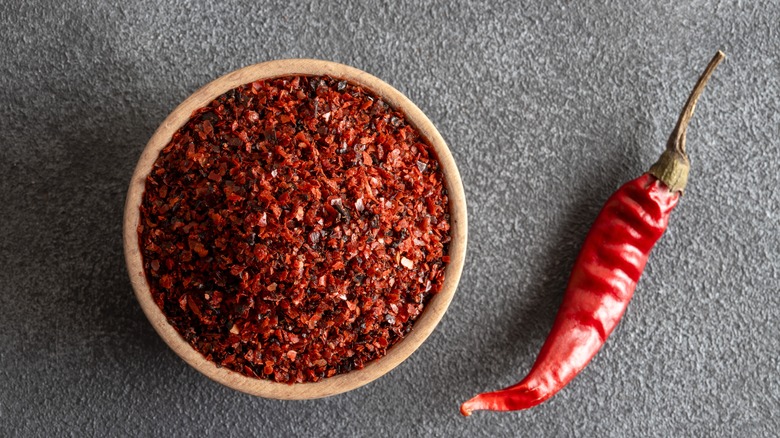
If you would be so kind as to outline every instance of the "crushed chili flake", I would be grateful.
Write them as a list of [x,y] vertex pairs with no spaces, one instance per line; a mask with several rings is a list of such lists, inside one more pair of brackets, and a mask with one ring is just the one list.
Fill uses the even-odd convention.
[[448,201],[440,166],[430,145],[406,120],[403,114],[363,87],[330,77],[290,76],[246,84],[228,92],[196,111],[162,151],[146,181],[138,230],[146,276],[155,301],[182,337],[210,361],[245,375],[289,383],[311,382],[359,368],[383,355],[409,332],[430,296],[440,290],[448,260],[449,224]]

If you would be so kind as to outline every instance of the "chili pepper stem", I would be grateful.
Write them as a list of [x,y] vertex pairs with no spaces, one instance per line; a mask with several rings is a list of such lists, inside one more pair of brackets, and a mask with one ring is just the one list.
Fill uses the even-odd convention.
[[667,185],[670,191],[678,191],[683,192],[687,184],[690,167],[690,163],[685,149],[687,128],[693,116],[696,104],[713,72],[720,62],[725,59],[725,55],[722,51],[718,51],[709,63],[697,82],[687,100],[667,143],[666,149],[656,163],[652,166],[648,172]]

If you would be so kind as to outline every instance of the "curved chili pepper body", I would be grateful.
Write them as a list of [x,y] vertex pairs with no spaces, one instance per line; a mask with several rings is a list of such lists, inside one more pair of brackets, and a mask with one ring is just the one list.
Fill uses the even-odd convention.
[[667,227],[669,215],[677,203],[681,193],[670,190],[665,184],[649,173],[625,184],[611,196],[599,214],[587,236],[574,266],[563,300],[552,329],[529,374],[519,383],[502,390],[478,395],[461,405],[461,412],[467,416],[474,410],[520,410],[536,406],[553,396],[580,372],[598,351],[621,318],[631,298],[652,249]]
[[693,115],[695,106],[715,68],[726,56],[719,50],[709,63],[688,98],[667,143],[666,149],[655,164],[642,176],[623,185],[608,199],[588,234],[576,261],[560,308],[552,329],[528,375],[519,383],[499,391],[480,394],[461,405],[461,413],[467,417],[473,410],[493,410],[502,411],[527,409],[546,401],[567,384],[583,369],[602,346],[621,318],[633,294],[650,252],[667,227],[669,217],[687,183],[690,165],[685,149],[687,128]]

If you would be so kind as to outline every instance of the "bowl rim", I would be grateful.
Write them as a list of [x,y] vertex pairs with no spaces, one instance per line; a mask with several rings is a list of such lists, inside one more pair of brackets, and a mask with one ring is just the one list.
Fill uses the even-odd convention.
[[[234,71],[220,77],[197,90],[173,110],[159,126],[146,145],[135,168],[127,193],[123,222],[123,243],[127,268],[135,295],[144,313],[160,337],[180,357],[191,366],[214,381],[242,392],[267,398],[282,399],[310,399],[331,396],[358,388],[386,374],[410,356],[427,338],[438,324],[454,296],[464,266],[467,238],[467,211],[463,185],[454,159],[446,143],[434,125],[416,105],[399,91],[376,77],[356,68],[334,62],[312,59],[283,59],[251,65]],[[406,336],[387,351],[386,355],[367,364],[364,368],[313,382],[288,384],[250,377],[228,369],[218,367],[189,345],[169,322],[152,298],[144,272],[137,231],[140,214],[140,207],[146,179],[161,150],[169,143],[174,133],[189,120],[193,112],[229,90],[254,81],[292,75],[314,76],[325,75],[345,80],[364,87],[404,113],[407,119],[428,141],[434,149],[441,165],[450,204],[450,226],[449,263],[445,269],[444,283],[439,293],[433,296]]]

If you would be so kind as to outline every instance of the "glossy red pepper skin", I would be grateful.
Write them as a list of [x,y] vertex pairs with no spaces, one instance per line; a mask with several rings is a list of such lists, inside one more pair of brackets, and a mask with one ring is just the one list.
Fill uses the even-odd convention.
[[623,185],[607,201],[588,234],[575,264],[559,311],[551,331],[529,374],[519,383],[499,391],[480,394],[461,405],[461,413],[467,417],[473,410],[490,410],[503,411],[528,409],[550,398],[567,384],[585,367],[607,339],[624,313],[646,264],[650,252],[667,227],[669,217],[687,183],[690,165],[686,150],[686,132],[697,102],[714,70],[726,55],[719,50],[706,67],[688,98],[667,143],[666,149],[645,175]]
[[673,191],[651,174],[644,175],[621,186],[608,200],[596,219],[586,238],[575,264],[560,308],[552,329],[529,374],[519,383],[499,391],[480,394],[463,404],[460,409],[464,416],[475,410],[496,410],[500,411],[528,409],[549,399],[577,375],[599,350],[621,318],[634,292],[651,250],[666,229],[670,213],[678,202],[680,192]]

